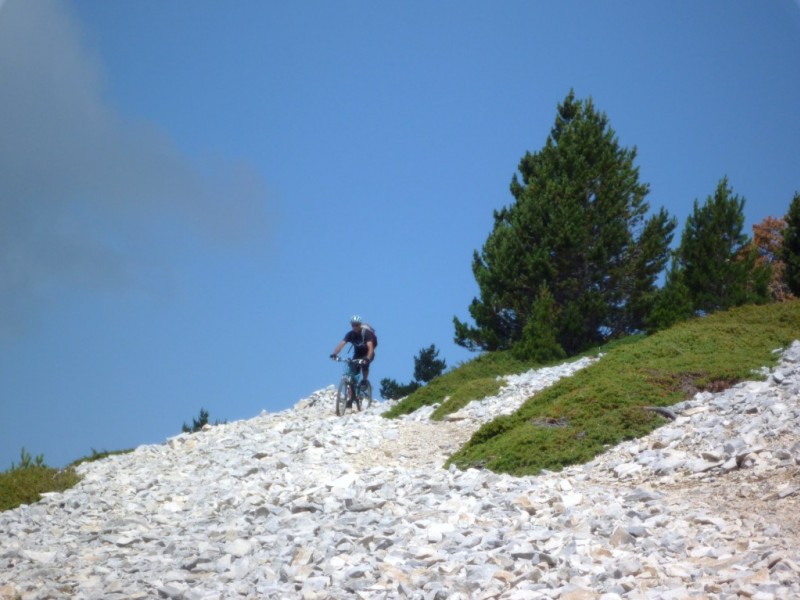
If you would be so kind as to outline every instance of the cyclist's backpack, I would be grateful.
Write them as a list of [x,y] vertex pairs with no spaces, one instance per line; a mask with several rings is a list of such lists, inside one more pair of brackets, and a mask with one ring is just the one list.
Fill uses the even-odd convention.
[[366,330],[371,332],[372,333],[374,338],[374,342],[373,347],[377,349],[378,343],[378,337],[373,327],[367,323],[362,323],[362,330]]

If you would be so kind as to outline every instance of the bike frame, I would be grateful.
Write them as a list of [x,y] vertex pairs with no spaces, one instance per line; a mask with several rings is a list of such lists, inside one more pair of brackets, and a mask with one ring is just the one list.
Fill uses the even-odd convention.
[[362,378],[361,366],[357,364],[352,359],[348,359],[345,365],[342,377],[342,381],[349,385],[354,397]]
[[[346,363],[344,369],[337,394],[336,414],[340,416],[344,414],[347,404],[355,403],[356,407],[359,411],[362,409],[362,401],[366,401],[369,407],[372,402],[372,394],[371,385],[367,382],[368,389],[365,395],[361,390],[362,375],[361,368],[363,364],[361,359],[350,359],[352,358],[343,359],[335,356],[334,360]],[[346,396],[341,396],[346,389]]]

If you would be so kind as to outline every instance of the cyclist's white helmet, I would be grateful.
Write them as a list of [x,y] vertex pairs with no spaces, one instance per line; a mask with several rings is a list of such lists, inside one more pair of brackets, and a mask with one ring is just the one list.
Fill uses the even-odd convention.
[[362,322],[362,320],[360,316],[358,315],[353,315],[350,320],[350,323],[353,324],[361,324]]

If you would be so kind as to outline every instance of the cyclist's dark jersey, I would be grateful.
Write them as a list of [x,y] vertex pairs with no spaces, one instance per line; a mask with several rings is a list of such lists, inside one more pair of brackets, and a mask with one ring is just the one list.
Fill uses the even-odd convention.
[[353,359],[357,359],[366,357],[368,353],[367,342],[372,341],[374,346],[375,338],[373,333],[364,328],[357,332],[351,329],[344,337],[344,341],[353,345],[354,349]]

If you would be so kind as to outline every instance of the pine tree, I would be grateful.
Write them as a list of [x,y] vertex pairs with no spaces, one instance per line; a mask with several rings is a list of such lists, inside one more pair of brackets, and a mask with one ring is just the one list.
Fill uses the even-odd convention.
[[541,362],[565,358],[566,354],[557,339],[557,332],[555,306],[555,302],[547,286],[543,284],[538,294],[531,311],[531,316],[528,320],[522,333],[522,338],[513,348],[513,355],[522,360],[530,360]]
[[735,194],[724,177],[719,183],[713,196],[709,196],[702,206],[695,199],[693,212],[687,220],[680,244],[676,254],[677,266],[681,273],[682,280],[688,290],[694,311],[708,313],[726,309],[748,303],[764,302],[769,299],[768,287],[770,276],[769,265],[757,265],[757,254],[744,231],[744,199]]
[[618,314],[618,322],[612,324],[612,330],[621,334],[637,332],[648,329],[648,322],[659,298],[660,291],[654,286],[654,282],[664,270],[670,254],[667,247],[672,242],[676,221],[668,216],[667,212],[663,208],[647,222],[631,257],[628,276],[619,283],[624,287],[624,296],[628,299]]
[[[663,210],[646,221],[648,185],[639,182],[638,167],[633,166],[637,150],[621,147],[604,114],[596,111],[591,100],[579,101],[572,91],[558,107],[557,118],[544,147],[536,154],[526,153],[519,165],[519,177],[515,174],[510,185],[514,203],[494,212],[494,227],[480,253],[474,252],[472,268],[481,294],[468,307],[475,324],[474,328],[454,317],[455,342],[470,349],[494,350],[511,348],[525,337],[524,347],[535,353],[532,341],[539,337],[556,337],[551,349],[557,352],[558,346],[570,356],[610,337],[641,328],[655,298],[655,280],[666,264],[671,236],[676,224]],[[531,319],[544,318],[546,322],[528,325]],[[540,296],[544,285],[552,301]],[[545,311],[537,299],[551,305]]]
[[407,396],[420,387],[418,383],[412,382],[404,385],[399,383],[395,380],[390,378],[385,378],[380,381],[380,394],[383,399],[398,399]]
[[433,343],[430,347],[421,349],[419,353],[414,359],[415,364],[414,375],[414,379],[418,382],[423,383],[427,383],[444,372],[446,368],[446,361],[443,359],[438,359],[439,352]]
[[438,358],[439,352],[434,343],[423,349],[414,357],[414,381],[407,384],[401,384],[390,378],[383,378],[380,383],[380,396],[386,399],[398,399],[409,395],[426,383],[442,374],[446,368],[446,360]]
[[787,214],[785,218],[786,225],[783,237],[782,257],[785,264],[785,268],[784,281],[795,296],[800,296],[800,193],[795,193]]
[[193,418],[193,422],[191,428],[184,422],[182,426],[182,431],[185,433],[194,433],[202,430],[203,427],[208,424],[209,415],[208,411],[201,407],[198,418]]
[[677,260],[673,260],[672,266],[667,275],[665,285],[656,295],[652,310],[646,319],[646,330],[651,333],[658,330],[668,328],[678,322],[691,318],[694,314],[694,310],[690,291],[684,281],[682,272],[677,266]]

